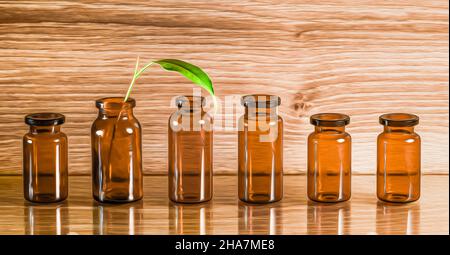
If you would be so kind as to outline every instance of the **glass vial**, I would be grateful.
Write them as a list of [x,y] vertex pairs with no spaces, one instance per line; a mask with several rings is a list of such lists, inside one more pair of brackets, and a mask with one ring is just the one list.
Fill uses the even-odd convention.
[[267,95],[249,95],[242,97],[241,102],[245,107],[245,114],[239,119],[238,152],[239,169],[238,170],[238,189],[239,197],[243,202],[258,203],[265,203],[274,202],[282,199],[283,193],[283,119],[277,114],[278,107],[281,103],[281,99],[277,96]]
[[95,105],[99,110],[98,118],[94,121],[91,130],[92,164],[92,181],[93,197],[100,202],[130,202],[138,200],[143,197],[143,185],[141,135],[141,127],[138,121],[133,114],[133,109],[135,106],[135,100],[130,98],[127,102],[123,102],[123,97],[111,97],[97,100]]
[[65,200],[68,195],[68,157],[67,136],[61,130],[61,126],[65,121],[65,116],[58,113],[36,113],[25,116],[25,121],[30,127],[29,132],[23,136],[23,174],[24,196],[26,200],[33,202],[57,202]]
[[349,116],[337,113],[321,113],[310,116],[310,123],[315,126],[315,131],[308,136],[308,150],[307,187],[309,199],[319,202],[341,202],[350,199],[351,193],[351,136],[345,130],[345,126],[349,124],[350,120]]
[[169,197],[173,202],[190,203],[204,202],[211,199],[213,194],[213,129],[212,131],[213,119],[204,109],[205,101],[205,97],[189,96],[181,96],[176,99],[176,103],[178,110],[169,117],[169,129],[168,133],[169,139],[168,150],[169,172]]
[[382,114],[379,118],[379,122],[384,126],[384,131],[378,136],[377,145],[377,195],[380,200],[391,202],[410,202],[418,200],[420,196],[421,170],[421,140],[419,135],[414,132],[414,128],[419,122],[419,117],[413,114],[399,113]]

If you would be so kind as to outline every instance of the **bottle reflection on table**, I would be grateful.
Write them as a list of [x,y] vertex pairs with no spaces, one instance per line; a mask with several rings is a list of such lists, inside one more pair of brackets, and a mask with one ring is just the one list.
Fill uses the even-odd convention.
[[350,226],[350,217],[351,213],[350,206],[350,202],[332,203],[319,203],[308,201],[307,208],[307,234],[312,235],[320,235],[324,234],[331,235],[338,235],[349,234]]
[[393,203],[378,201],[377,205],[376,216],[376,234],[412,235],[419,234],[420,232],[419,226],[420,220],[420,204],[418,203],[407,204]]
[[213,234],[213,227],[211,223],[212,219],[212,215],[211,202],[202,203],[196,204],[185,204],[170,202],[169,205],[169,234],[174,234],[183,235],[187,234],[192,235],[200,235]]
[[283,233],[282,220],[282,215],[279,207],[279,203],[271,204],[250,204],[240,201],[239,202],[239,207],[238,211],[239,217],[239,234],[254,234],[275,235]]
[[144,221],[143,210],[143,201],[142,200],[131,203],[121,204],[101,204],[94,201],[93,220],[93,233],[97,235],[128,235],[143,234],[144,230],[143,225]]
[[25,225],[25,234],[30,235],[65,235],[70,232],[69,223],[69,215],[68,210],[67,201],[62,203],[56,204],[32,204],[27,202],[25,206],[25,216],[26,220]]

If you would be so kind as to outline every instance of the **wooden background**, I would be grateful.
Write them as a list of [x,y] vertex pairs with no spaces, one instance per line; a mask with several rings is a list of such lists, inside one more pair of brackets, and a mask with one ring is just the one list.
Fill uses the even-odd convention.
[[[0,174],[21,174],[21,138],[28,130],[22,119],[28,113],[40,111],[54,111],[63,113],[68,117],[64,129],[70,141],[70,173],[75,174],[90,174],[90,125],[96,116],[95,99],[108,96],[124,96],[129,83],[137,55],[146,61],[162,58],[177,58],[189,61],[204,68],[212,76],[218,97],[264,92],[280,95],[283,101],[280,109],[285,119],[285,171],[291,173],[305,172],[306,136],[312,129],[307,117],[316,112],[341,112],[351,115],[352,122],[348,129],[353,137],[353,172],[358,173],[375,173],[375,137],[382,129],[376,120],[381,113],[402,111],[418,114],[421,118],[421,123],[417,130],[423,138],[423,173],[449,173],[449,130],[448,1],[413,0],[409,1],[359,1],[341,0],[319,1],[280,1],[270,0],[248,1],[155,1],[87,1],[0,1]],[[143,148],[145,172],[149,174],[166,174],[167,148],[167,119],[174,109],[169,107],[170,98],[177,95],[191,93],[193,86],[179,75],[162,71],[155,67],[138,81],[132,95],[137,101],[135,112],[143,127]],[[237,134],[232,131],[218,131],[215,136],[215,173],[236,173],[237,159]]]

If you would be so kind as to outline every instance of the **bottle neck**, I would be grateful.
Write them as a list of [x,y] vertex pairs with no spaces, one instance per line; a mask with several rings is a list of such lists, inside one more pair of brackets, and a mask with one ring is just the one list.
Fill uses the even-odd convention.
[[273,117],[278,115],[278,107],[247,107],[249,106],[245,107],[245,117],[260,116],[271,116]]
[[184,106],[178,106],[178,110],[183,114],[187,114],[200,113],[202,114],[206,112],[205,111],[203,107],[193,106],[186,106],[182,105]]
[[345,131],[345,126],[335,127],[316,126],[315,127],[315,131],[316,133],[327,132],[333,132],[344,133]]
[[127,117],[131,118],[134,117],[133,112],[133,108],[128,106],[122,106],[122,108],[118,107],[110,108],[100,108],[99,111],[99,117],[102,118],[112,118],[121,116],[120,117],[120,118]]
[[61,131],[61,127],[60,125],[56,125],[54,126],[30,126],[30,133],[35,134],[43,134],[41,133],[54,134],[58,133]]
[[384,132],[389,133],[414,133],[414,126],[410,127],[400,127],[384,126]]

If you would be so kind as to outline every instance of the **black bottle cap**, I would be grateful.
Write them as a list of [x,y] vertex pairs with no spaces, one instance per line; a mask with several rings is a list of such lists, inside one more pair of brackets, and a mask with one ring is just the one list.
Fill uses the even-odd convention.
[[419,122],[419,118],[417,115],[405,113],[387,113],[389,114],[384,114],[379,117],[379,123],[386,126],[399,127],[411,127],[417,125]]
[[318,113],[320,114],[315,114],[310,117],[310,123],[313,125],[317,126],[334,127],[339,127],[348,125],[350,122],[350,118],[348,115],[337,113]]
[[65,117],[63,114],[46,112],[47,113],[36,113],[30,114],[25,116],[25,123],[32,126],[49,126],[60,125],[64,123],[65,121]]

